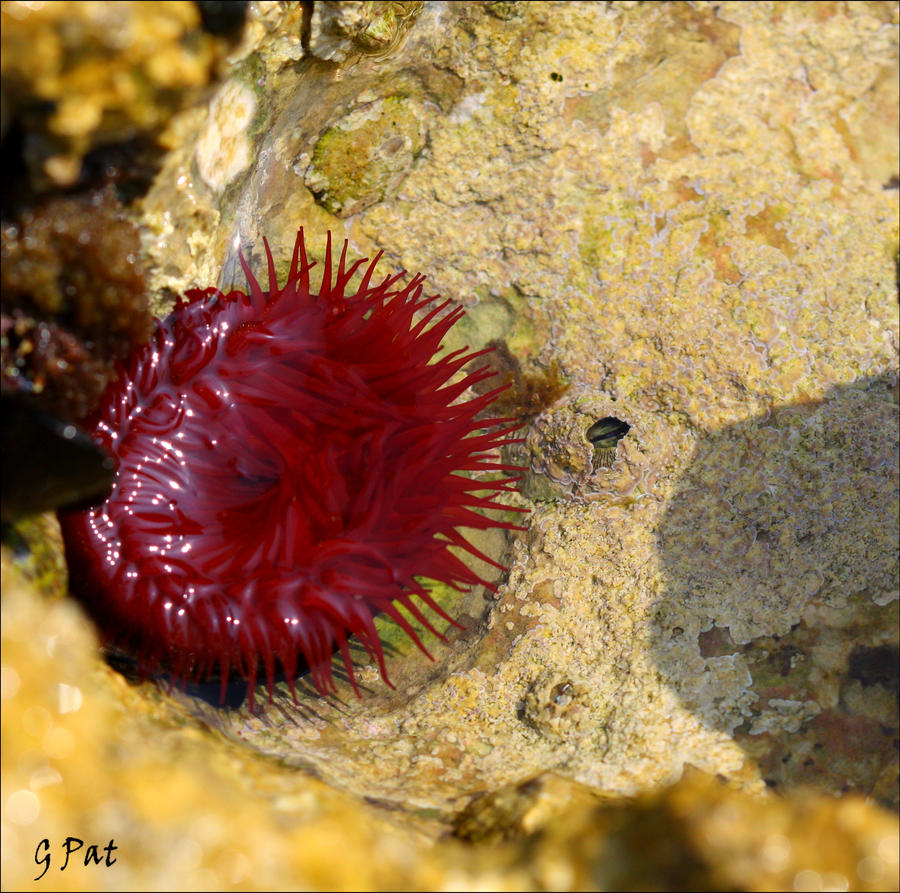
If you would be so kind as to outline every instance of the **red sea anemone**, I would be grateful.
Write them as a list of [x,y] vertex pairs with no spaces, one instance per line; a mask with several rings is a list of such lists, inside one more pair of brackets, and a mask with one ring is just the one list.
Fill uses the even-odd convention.
[[60,513],[72,591],[86,604],[108,639],[134,653],[143,671],[167,670],[178,680],[201,680],[220,673],[223,695],[231,671],[248,680],[250,697],[261,666],[271,694],[277,664],[293,689],[293,679],[306,665],[319,692],[333,690],[332,655],[339,650],[355,688],[347,637],[355,634],[386,676],[382,647],[372,618],[382,612],[395,620],[428,653],[398,605],[439,636],[417,605],[422,602],[450,621],[421,581],[432,580],[462,590],[484,581],[460,558],[459,549],[487,560],[458,529],[516,528],[481,511],[506,508],[497,497],[516,488],[496,450],[509,442],[510,419],[480,418],[501,388],[458,403],[467,389],[493,374],[487,366],[462,375],[463,367],[488,351],[467,353],[465,348],[436,359],[442,339],[464,311],[422,296],[422,274],[403,285],[404,272],[371,284],[381,253],[365,268],[358,290],[347,295],[347,286],[366,258],[346,267],[347,242],[333,270],[330,233],[320,290],[314,293],[301,229],[285,286],[279,289],[271,251],[266,243],[270,290],[264,291],[240,256],[250,292],[191,289],[156,330],[149,344],[135,351],[84,426],[118,461],[116,478],[109,499],[92,509]]

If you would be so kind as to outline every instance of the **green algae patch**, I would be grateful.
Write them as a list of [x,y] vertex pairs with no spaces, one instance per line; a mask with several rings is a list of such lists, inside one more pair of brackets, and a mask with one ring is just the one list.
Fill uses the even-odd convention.
[[63,552],[61,533],[54,515],[46,513],[19,520],[4,530],[4,543],[10,547],[10,559],[16,571],[38,592],[52,600],[62,599],[67,593],[68,574]]
[[490,298],[469,309],[459,322],[447,333],[444,344],[447,352],[466,346],[478,350],[490,342],[504,339],[515,321],[512,308],[503,300]]
[[628,253],[627,243],[631,233],[635,232],[638,210],[634,201],[618,195],[606,194],[586,207],[584,211],[583,227],[579,244],[579,254],[586,267],[595,270],[600,276],[609,275],[611,270],[621,265]]
[[400,96],[391,96],[354,110],[324,132],[317,142],[305,179],[306,185],[327,210],[340,217],[347,217],[381,201],[395,193],[425,145],[427,130],[424,108],[414,100]]

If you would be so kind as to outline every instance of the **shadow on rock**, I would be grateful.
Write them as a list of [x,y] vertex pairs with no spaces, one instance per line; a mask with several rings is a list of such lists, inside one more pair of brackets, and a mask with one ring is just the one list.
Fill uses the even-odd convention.
[[660,526],[659,541],[667,592],[654,614],[654,657],[685,703],[706,725],[728,731],[758,764],[768,786],[779,789],[805,784],[836,793],[856,790],[897,809],[898,693],[898,444],[897,384],[882,377],[832,389],[823,400],[794,404],[704,436]]

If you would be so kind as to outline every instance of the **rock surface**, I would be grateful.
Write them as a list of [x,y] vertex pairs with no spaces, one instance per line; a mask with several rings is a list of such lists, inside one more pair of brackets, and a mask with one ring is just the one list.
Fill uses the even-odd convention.
[[[237,245],[258,259],[263,234],[285,261],[299,224],[320,247],[329,228],[366,255],[384,248],[387,265],[428,273],[431,287],[470,308],[449,347],[502,342],[529,427],[514,458],[530,468],[520,502],[532,509],[527,534],[490,546],[512,566],[494,600],[477,593],[456,609],[465,628],[434,647],[434,665],[394,639],[393,693],[364,667],[365,694],[324,699],[305,689],[297,706],[283,690],[255,713],[210,705],[198,691],[168,693],[129,684],[103,663],[77,606],[38,594],[10,570],[4,574],[4,887],[26,886],[35,873],[34,848],[44,836],[56,846],[69,834],[120,847],[118,866],[56,872],[66,888],[162,886],[498,889],[895,889],[897,825],[897,795],[898,280],[897,4],[714,4],[428,3],[386,55],[349,55],[342,63],[284,51],[286,36],[250,22],[256,48],[236,61],[210,107],[172,122],[177,141],[141,208],[156,290],[238,282]],[[631,426],[603,462],[585,432],[607,416]]]

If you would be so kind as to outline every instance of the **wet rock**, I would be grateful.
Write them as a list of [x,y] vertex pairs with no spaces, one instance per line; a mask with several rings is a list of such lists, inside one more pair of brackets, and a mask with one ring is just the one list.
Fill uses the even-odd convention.
[[[43,725],[19,748],[4,747],[5,776],[55,833],[101,811],[130,847],[129,867],[150,885],[174,885],[151,854],[172,849],[182,885],[216,886],[224,874],[276,886],[465,886],[490,889],[661,888],[731,889],[882,888],[896,885],[896,820],[858,794],[892,805],[896,796],[896,703],[887,666],[896,649],[896,565],[897,189],[883,189],[885,171],[896,170],[896,122],[885,109],[897,53],[895,5],[428,4],[391,53],[326,61],[304,52],[302,8],[273,6],[271,32],[253,12],[248,27],[261,41],[228,75],[253,92],[257,112],[245,129],[249,161],[219,187],[198,171],[196,144],[210,116],[182,119],[172,151],[143,205],[157,289],[240,281],[236,244],[258,264],[263,234],[284,259],[301,223],[319,256],[327,230],[346,234],[360,255],[385,250],[385,264],[428,272],[428,286],[469,309],[447,350],[502,339],[523,370],[554,369],[569,388],[531,413],[516,460],[529,467],[522,501],[532,509],[527,533],[508,544],[509,574],[494,597],[458,603],[465,629],[441,646],[436,667],[396,653],[404,684],[390,692],[360,654],[364,697],[319,698],[303,684],[297,706],[280,690],[254,713],[125,683],[101,662],[84,623],[55,647],[73,650],[65,678],[48,669],[38,603],[3,627],[37,646],[11,653],[22,695],[3,723],[48,715],[61,682],[105,703],[61,768],[43,750],[39,767],[23,755],[56,740]],[[321,138],[348,137],[326,188],[351,203],[381,192],[380,179],[355,192],[349,137],[335,124],[367,106],[383,111],[392,96],[427,114],[426,143],[402,169],[402,182],[341,217],[305,181]],[[589,430],[608,417],[631,426],[610,457],[598,457]],[[96,782],[97,753],[120,755],[107,789]],[[64,778],[42,795],[31,775],[47,764]],[[32,858],[31,822],[5,850]],[[725,780],[683,780],[686,764]],[[21,688],[21,680],[50,680],[44,694]],[[162,786],[176,765],[179,788]],[[390,141],[385,125],[371,143]]]
[[112,484],[115,474],[115,462],[111,456],[74,425],[43,412],[19,399],[6,395],[1,402],[4,420],[2,435],[3,458],[2,519],[4,523],[63,507],[75,505],[94,498],[104,498]]
[[313,4],[310,26],[309,44],[310,52],[319,58],[333,62],[343,62],[353,53],[386,53],[392,50],[415,21],[424,4],[420,2],[386,2],[378,3],[367,0],[328,0]]

